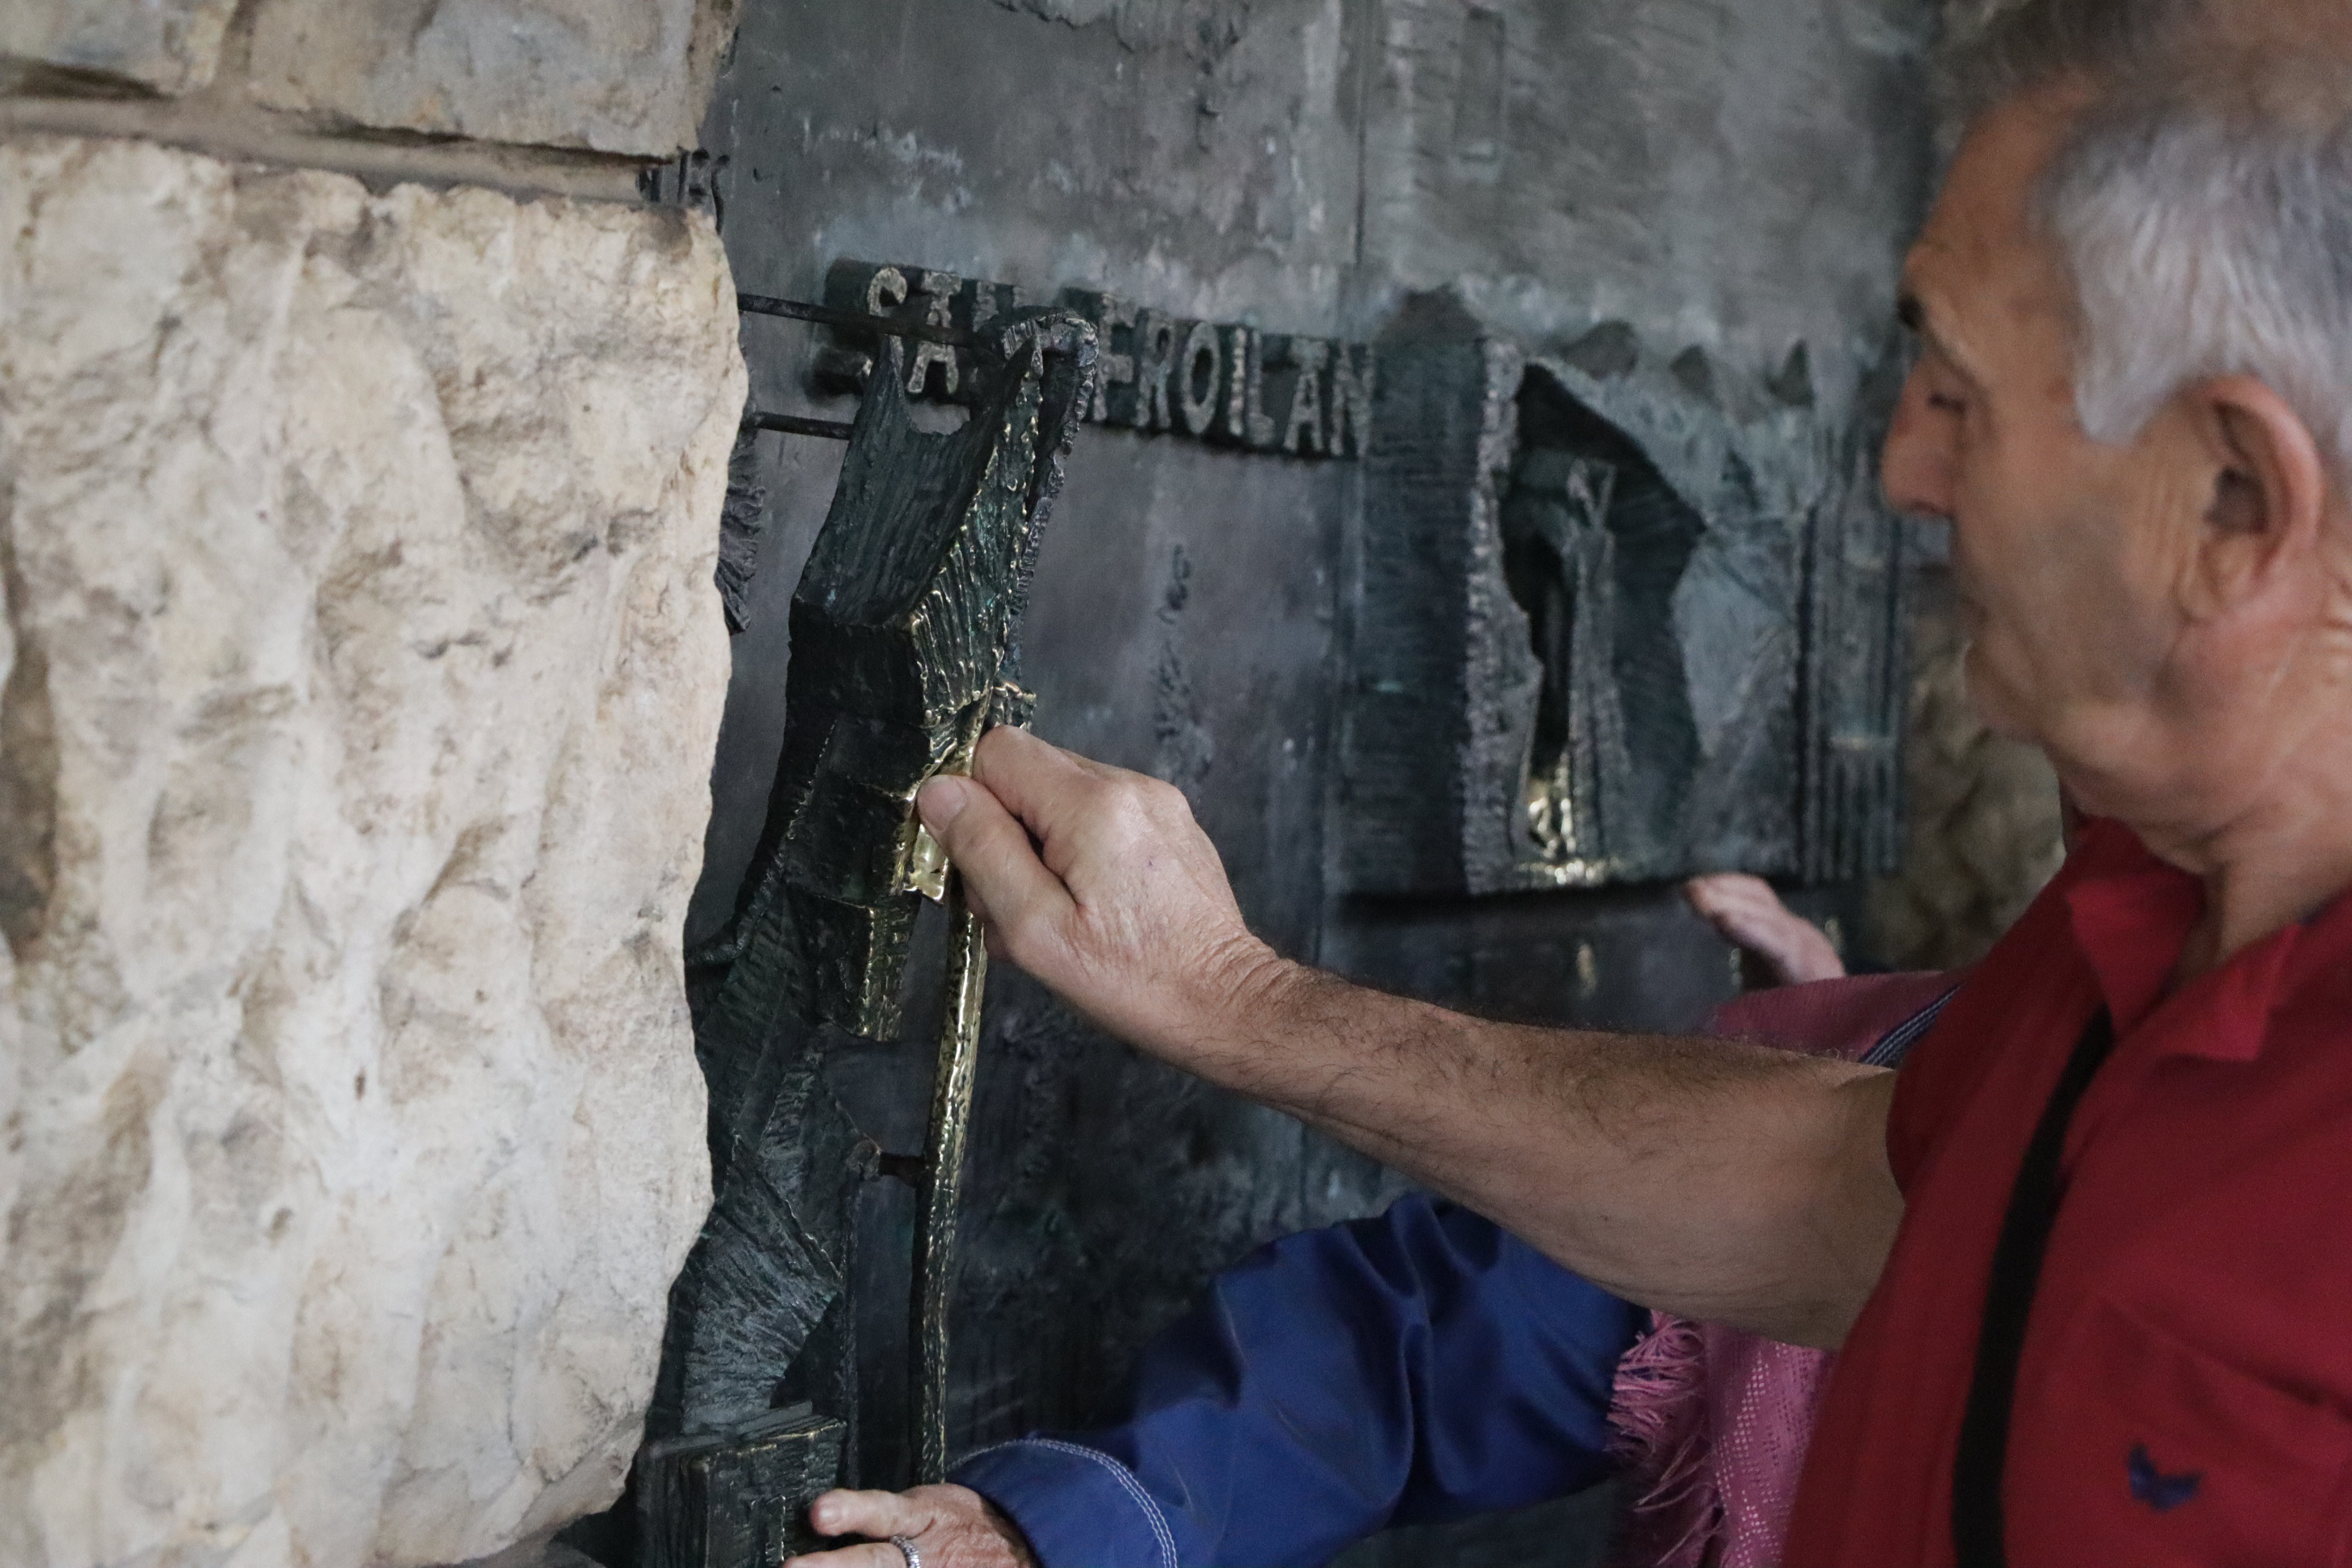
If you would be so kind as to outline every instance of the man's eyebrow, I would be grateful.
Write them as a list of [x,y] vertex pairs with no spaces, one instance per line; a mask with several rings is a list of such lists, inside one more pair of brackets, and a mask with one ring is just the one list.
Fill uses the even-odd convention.
[[1955,351],[1949,342],[1937,329],[1923,297],[1906,287],[1898,298],[1897,315],[1901,324],[1958,373],[1972,381],[1977,380],[1969,359]]

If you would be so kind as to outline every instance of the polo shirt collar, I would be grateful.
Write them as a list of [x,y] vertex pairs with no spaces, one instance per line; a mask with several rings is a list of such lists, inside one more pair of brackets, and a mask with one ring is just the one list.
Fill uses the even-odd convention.
[[[2159,860],[2128,828],[2111,821],[2088,824],[2078,854],[2079,874],[2064,891],[2075,944],[2091,970],[2120,1037],[2130,1041],[2135,1054],[2192,1057],[2223,1062],[2249,1062],[2261,1056],[2269,1020],[2311,925],[2294,924],[2236,953],[2227,963],[2170,994],[2167,990],[2182,948],[2206,905],[2201,881]],[[2340,900],[2315,923],[2327,928],[2339,947],[2352,932],[2352,900]]]

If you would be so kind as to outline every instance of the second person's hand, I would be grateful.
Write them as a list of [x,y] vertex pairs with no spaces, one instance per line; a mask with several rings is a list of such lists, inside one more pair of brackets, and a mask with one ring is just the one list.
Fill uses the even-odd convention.
[[1015,1525],[979,1494],[958,1486],[929,1486],[905,1492],[834,1490],[818,1498],[810,1510],[812,1526],[828,1537],[866,1536],[874,1542],[789,1559],[785,1568],[907,1568],[908,1558],[890,1539],[903,1536],[912,1542],[924,1568],[1035,1568],[1035,1560]]

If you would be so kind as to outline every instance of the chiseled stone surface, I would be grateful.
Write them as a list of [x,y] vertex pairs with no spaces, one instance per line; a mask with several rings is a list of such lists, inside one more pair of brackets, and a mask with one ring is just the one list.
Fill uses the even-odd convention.
[[205,87],[214,77],[236,0],[8,0],[0,6],[0,80],[5,80],[7,66],[43,66],[132,81],[171,96]]
[[707,223],[680,214],[403,187],[379,197],[344,177],[240,168],[147,144],[33,138],[0,145],[0,1565],[364,1566],[478,1559],[604,1504],[617,1491],[651,1387],[667,1290],[708,1205],[702,1089],[682,995],[680,921],[698,868],[729,649],[711,579],[728,453],[745,388],[723,256]]
[[370,127],[659,157],[697,143],[699,121],[734,24],[736,0],[260,0],[253,23],[250,91],[268,107],[320,112]]

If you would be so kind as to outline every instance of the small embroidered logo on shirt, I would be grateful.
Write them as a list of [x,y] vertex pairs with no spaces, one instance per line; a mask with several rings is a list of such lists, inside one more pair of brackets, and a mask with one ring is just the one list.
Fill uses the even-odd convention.
[[2158,1513],[2168,1512],[2194,1499],[2202,1481],[2202,1472],[2170,1475],[2162,1474],[2145,1444],[2134,1446],[2127,1463],[2133,1500],[2146,1504]]

